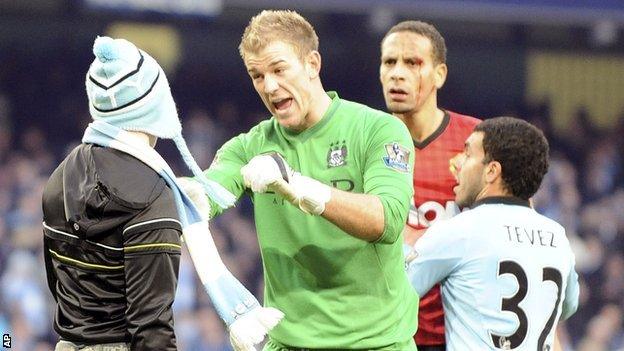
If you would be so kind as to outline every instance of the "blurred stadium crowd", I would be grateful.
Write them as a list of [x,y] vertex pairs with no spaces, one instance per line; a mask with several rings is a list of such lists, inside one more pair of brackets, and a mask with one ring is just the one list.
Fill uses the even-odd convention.
[[[51,351],[57,338],[52,328],[53,302],[47,287],[42,255],[41,194],[45,182],[55,166],[80,139],[82,132],[89,121],[84,86],[73,82],[78,74],[60,60],[42,68],[23,61],[19,56],[9,57],[0,69],[1,81],[21,83],[9,89],[0,85],[0,284],[0,331],[11,334],[15,350]],[[538,211],[560,222],[567,230],[577,256],[576,268],[581,278],[581,298],[579,310],[565,325],[562,336],[568,350],[624,350],[624,138],[624,114],[616,126],[605,131],[596,127],[587,112],[578,109],[567,130],[554,132],[548,104],[537,106],[526,106],[513,113],[541,127],[546,133],[551,144],[551,166],[544,183],[534,200]],[[258,103],[251,110],[233,100],[213,99],[202,104],[181,94],[180,90],[196,72],[187,71],[170,76],[173,92],[183,119],[184,135],[202,169],[208,166],[217,148],[230,137],[246,130],[266,115]],[[176,331],[180,350],[229,350],[227,335],[198,280],[187,255],[183,256],[175,305]],[[250,207],[248,203],[227,212],[212,223],[212,231],[226,265],[257,297],[262,298],[262,270]],[[170,161],[176,154],[166,141],[156,147]],[[180,159],[174,165],[177,174],[188,174]],[[247,82],[239,82],[241,89],[251,89]],[[370,91],[378,92],[379,88],[371,85]]]

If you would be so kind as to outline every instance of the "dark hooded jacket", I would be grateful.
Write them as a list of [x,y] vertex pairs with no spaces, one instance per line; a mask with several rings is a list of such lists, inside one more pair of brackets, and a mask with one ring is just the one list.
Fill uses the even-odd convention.
[[122,342],[130,344],[130,350],[176,350],[172,310],[180,260],[181,228],[171,189],[156,172],[134,157],[113,149],[87,144],[82,144],[75,148],[51,175],[43,193],[43,212],[44,254],[49,287],[57,303],[54,326],[62,339],[81,345]]

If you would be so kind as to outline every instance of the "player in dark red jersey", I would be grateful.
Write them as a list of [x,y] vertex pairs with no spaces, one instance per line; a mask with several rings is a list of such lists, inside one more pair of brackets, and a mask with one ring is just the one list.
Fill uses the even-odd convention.
[[[445,41],[433,25],[418,21],[404,21],[391,28],[387,33],[381,43],[381,55],[380,78],[388,111],[399,118],[407,125],[415,144],[414,195],[407,225],[404,230],[405,242],[411,246],[434,221],[452,217],[460,211],[454,200],[453,188],[457,183],[449,168],[449,160],[464,150],[464,142],[481,120],[439,108],[437,102],[437,90],[443,87],[447,74]],[[445,350],[444,327],[444,317],[439,285],[431,289],[420,301],[418,329],[415,339],[419,350]]]

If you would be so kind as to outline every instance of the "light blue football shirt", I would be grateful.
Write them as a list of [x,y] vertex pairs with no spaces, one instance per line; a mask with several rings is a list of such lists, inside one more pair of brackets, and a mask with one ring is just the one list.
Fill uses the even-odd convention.
[[492,197],[480,201],[471,209],[445,221],[436,222],[414,246],[416,258],[408,265],[408,274],[412,284],[422,297],[435,283],[441,282],[442,298],[444,307],[447,350],[552,350],[555,327],[560,318],[565,320],[577,310],[579,292],[578,277],[574,269],[575,258],[562,226],[530,208],[527,201],[509,197]]

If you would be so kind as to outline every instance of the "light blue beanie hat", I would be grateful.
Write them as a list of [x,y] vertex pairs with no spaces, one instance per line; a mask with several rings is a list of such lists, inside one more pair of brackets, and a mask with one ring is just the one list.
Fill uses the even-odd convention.
[[233,195],[216,183],[206,179],[190,152],[182,135],[182,128],[166,75],[157,62],[149,55],[127,40],[107,37],[97,37],[93,46],[93,52],[96,58],[92,63],[86,75],[86,89],[88,97],[90,114],[94,120],[102,120],[123,130],[144,132],[160,138],[173,140],[182,156],[184,161],[204,187],[208,194],[218,194],[214,199],[224,208],[232,205],[235,199]]
[[181,134],[182,129],[176,108],[165,73],[153,58],[130,42],[123,39],[113,39],[109,37],[99,37],[94,42],[93,51],[96,57],[89,69],[86,79],[86,87],[91,115],[94,120],[102,119],[108,123],[124,130],[144,132],[165,139],[172,139]]

